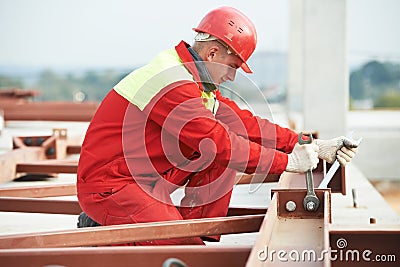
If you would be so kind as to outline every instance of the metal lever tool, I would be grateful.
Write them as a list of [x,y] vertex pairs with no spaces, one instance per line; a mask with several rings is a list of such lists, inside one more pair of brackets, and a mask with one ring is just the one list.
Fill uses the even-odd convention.
[[[307,193],[304,199],[303,200],[303,205],[306,211],[315,211],[318,209],[320,201],[316,195],[314,190],[314,186],[312,170],[310,169],[305,173],[306,181]],[[313,140],[311,133],[308,140],[304,140],[302,137],[304,133],[300,133],[298,136],[298,142],[300,145],[307,144],[311,144]]]
[[[332,179],[338,169],[339,169],[340,165],[340,164],[336,158],[335,160],[318,187],[319,188],[327,188],[329,183]],[[357,139],[359,140],[353,140],[353,141],[357,146],[357,148],[360,144],[362,140],[362,138]],[[353,132],[350,132],[347,136],[347,138],[352,139],[353,135]]]

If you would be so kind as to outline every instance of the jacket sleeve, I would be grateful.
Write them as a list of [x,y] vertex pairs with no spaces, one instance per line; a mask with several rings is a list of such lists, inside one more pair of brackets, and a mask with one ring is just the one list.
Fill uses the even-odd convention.
[[297,134],[293,131],[287,128],[285,128],[271,122],[267,119],[263,119],[257,116],[255,116],[249,111],[240,109],[236,103],[228,98],[222,96],[218,90],[217,93],[217,98],[220,103],[216,118],[220,120],[229,126],[230,130],[241,136],[266,147],[273,148],[286,153],[290,153],[293,149],[297,141]]
[[[165,136],[164,140],[174,140],[167,137],[171,135],[200,154],[200,159],[196,161],[200,164],[207,161],[213,161],[221,165],[246,173],[271,173],[280,174],[285,170],[287,163],[287,155],[273,148],[262,146],[256,142],[247,139],[231,130],[228,125],[217,119],[214,116],[203,104],[199,88],[195,83],[187,81],[173,84],[161,90],[158,94],[143,110],[148,117],[162,128]],[[174,146],[170,144],[162,144],[167,150],[163,153],[177,153],[179,145]]]

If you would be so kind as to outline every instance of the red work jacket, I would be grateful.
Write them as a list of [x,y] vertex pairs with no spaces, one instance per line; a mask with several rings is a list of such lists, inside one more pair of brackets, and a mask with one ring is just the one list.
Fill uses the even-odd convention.
[[[280,174],[285,170],[287,163],[287,153],[291,152],[297,140],[297,134],[289,129],[281,127],[267,120],[255,116],[249,111],[240,109],[236,103],[221,95],[218,89],[215,93],[219,104],[216,114],[205,108],[201,94],[203,88],[201,82],[177,81],[164,88],[152,98],[143,111],[112,89],[99,106],[88,128],[82,147],[78,168],[78,193],[83,191],[83,184],[88,188],[98,185],[108,186],[133,181],[132,177],[151,177],[164,174],[173,169],[179,168],[192,172],[202,168],[211,161],[228,168],[247,173],[267,173]],[[192,57],[183,41],[174,48],[178,55],[196,81],[200,81],[198,71],[194,66]]]

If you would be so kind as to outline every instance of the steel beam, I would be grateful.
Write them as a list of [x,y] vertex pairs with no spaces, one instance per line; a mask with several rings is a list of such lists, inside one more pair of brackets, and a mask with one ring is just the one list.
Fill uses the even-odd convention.
[[150,266],[161,267],[164,261],[169,258],[177,258],[186,263],[188,267],[219,267],[223,266],[238,267],[243,267],[251,250],[251,246],[225,246],[221,247],[211,246],[150,246],[146,247],[91,247],[69,248],[12,249],[0,250],[0,266],[26,267],[49,266],[63,266],[76,267],[80,266],[91,267],[126,267],[130,266],[141,267],[148,267]]
[[265,215],[248,215],[246,216],[239,216],[198,219],[134,224],[80,228],[75,230],[51,232],[2,236],[0,238],[0,249],[23,248],[36,248],[88,246],[118,244],[154,240],[203,236],[208,236],[225,234],[257,232]]
[[66,184],[64,185],[46,185],[40,186],[18,187],[0,188],[0,197],[14,197],[35,198],[50,197],[61,196],[65,196],[76,195],[76,184]]
[[[313,214],[303,209],[302,200],[306,194],[305,190],[301,193],[292,193],[292,198],[297,204],[298,211],[289,212],[281,208],[286,206],[286,198],[280,199],[281,192],[276,192],[260,230],[260,234],[254,246],[250,255],[246,266],[256,267],[259,266],[279,266],[283,264],[302,266],[327,266],[329,257],[318,260],[328,248],[324,237],[328,228],[328,217],[324,215],[321,217],[324,211]],[[329,191],[323,191],[324,207],[329,206]]]
[[98,106],[98,102],[86,102],[82,103],[64,102],[33,102],[9,100],[0,100],[0,109],[4,110],[4,121],[13,120],[23,120],[30,121],[34,120],[49,121],[83,121],[87,122],[91,120]]
[[[62,200],[41,198],[41,197],[50,196],[73,195],[76,191],[75,185],[61,185],[59,186],[37,187],[18,188],[0,189],[0,211],[7,212],[47,213],[52,214],[66,214],[77,215],[82,211],[77,200]],[[260,208],[243,208],[229,207],[227,216],[253,215],[266,213],[268,209]],[[31,197],[26,196],[31,194]]]
[[21,173],[77,173],[78,161],[76,160],[45,160],[41,161],[29,162],[22,163],[18,163],[16,167],[16,171]]
[[0,211],[7,212],[20,212],[37,213],[60,214],[66,214],[77,215],[82,211],[77,200],[61,200],[55,199],[33,198],[7,197],[0,197]]
[[81,150],[81,145],[76,145],[71,144],[67,145],[66,153],[69,154],[80,154]]
[[[354,213],[353,218],[347,214],[347,220],[343,220],[343,214],[336,214],[336,218],[342,218],[335,223],[331,209],[331,195],[329,191],[316,189],[316,193],[321,202],[320,207],[316,212],[309,212],[304,209],[302,201],[305,195],[305,190],[297,188],[305,188],[304,175],[284,173],[281,177],[278,187],[274,194],[267,213],[260,230],[260,234],[251,252],[246,266],[279,266],[283,265],[296,266],[383,266],[398,266],[400,258],[400,251],[398,247],[400,243],[400,225],[396,224],[385,225],[381,223],[383,218],[379,217],[377,224],[374,217],[370,217],[370,224],[356,224],[360,221],[358,217],[363,210],[368,211],[362,216],[371,215],[379,216],[380,212],[375,209],[370,211],[370,215],[367,207],[363,205],[362,210],[346,206],[346,213]],[[335,179],[340,180],[344,179],[345,173],[342,167]],[[344,198],[345,196],[335,195],[335,199]],[[345,187],[344,180],[340,187]],[[357,180],[357,185],[362,186]],[[360,258],[366,255],[366,259]],[[289,201],[293,202],[288,205]]]

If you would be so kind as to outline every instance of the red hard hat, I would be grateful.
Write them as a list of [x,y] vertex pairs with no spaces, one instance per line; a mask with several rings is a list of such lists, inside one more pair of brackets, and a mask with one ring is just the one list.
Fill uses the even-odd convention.
[[221,7],[211,11],[202,19],[197,28],[193,28],[194,31],[207,33],[212,35],[225,42],[239,57],[243,61],[241,68],[248,73],[253,73],[246,62],[255,49],[257,41],[257,35],[255,27],[248,17],[238,10],[231,7]]

